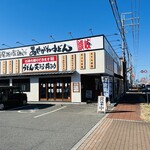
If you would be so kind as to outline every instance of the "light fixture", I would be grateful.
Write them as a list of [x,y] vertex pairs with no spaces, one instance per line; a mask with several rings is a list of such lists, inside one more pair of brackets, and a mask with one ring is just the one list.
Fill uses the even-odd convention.
[[50,38],[54,41],[55,41],[55,40],[51,34],[49,37]]
[[112,45],[112,47],[114,47],[119,46],[119,47],[123,45],[120,44],[118,45]]
[[11,48],[9,45],[3,44],[1,45],[4,46]]
[[91,27],[89,30],[92,36],[93,36],[93,32]]
[[68,33],[72,39],[75,38],[73,37],[71,32],[68,32]]
[[113,40],[108,42],[115,42],[120,41],[119,38],[118,40]]
[[119,35],[118,33],[116,33],[112,34],[106,35],[106,37],[110,36]]
[[21,45],[23,46],[25,45],[20,42],[18,40],[16,43]]
[[115,51],[119,49],[122,49],[122,47],[119,47],[114,49]]
[[39,42],[37,40],[33,39],[31,40],[39,44]]

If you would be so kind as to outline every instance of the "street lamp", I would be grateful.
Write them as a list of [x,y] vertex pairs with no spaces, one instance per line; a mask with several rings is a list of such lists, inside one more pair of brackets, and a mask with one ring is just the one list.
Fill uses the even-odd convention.
[[89,30],[92,36],[93,36],[93,32],[91,27]]
[[121,40],[118,39],[116,40],[108,41],[111,42],[116,42]]
[[123,45],[119,44],[117,45],[112,45],[112,47],[117,47],[117,46],[121,47]]
[[3,44],[1,45],[4,46],[11,48],[9,45]]
[[116,33],[112,34],[106,35],[106,37],[110,36],[119,35],[118,33]]
[[119,49],[122,49],[122,47],[119,47],[114,49],[115,51]]
[[69,32],[67,33],[71,36],[72,40],[74,37],[73,37],[71,32]]
[[55,41],[55,40],[51,34],[49,37],[50,38],[54,41]]
[[37,40],[33,39],[31,40],[39,44],[39,42]]

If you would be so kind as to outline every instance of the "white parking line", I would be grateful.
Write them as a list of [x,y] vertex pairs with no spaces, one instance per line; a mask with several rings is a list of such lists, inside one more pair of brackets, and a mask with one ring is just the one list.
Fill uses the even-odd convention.
[[22,105],[24,106],[15,107],[9,110],[16,110],[24,108],[31,106],[32,105]]
[[44,113],[40,115],[35,116],[34,119],[37,118],[44,116],[48,114],[50,114],[60,110],[66,108],[66,106],[59,108],[55,110],[45,113]]
[[39,109],[37,108],[33,108],[35,109],[25,110],[19,110],[18,113],[34,113]]

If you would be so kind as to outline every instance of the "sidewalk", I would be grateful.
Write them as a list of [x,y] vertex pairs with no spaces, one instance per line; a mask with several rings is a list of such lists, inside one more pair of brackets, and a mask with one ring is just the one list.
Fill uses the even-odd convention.
[[141,120],[140,115],[140,101],[139,96],[138,98],[136,94],[128,94],[124,100],[117,105],[113,111],[108,113],[105,118],[103,118],[98,125],[81,140],[73,149],[80,150],[149,150],[150,148],[150,123],[147,123]]

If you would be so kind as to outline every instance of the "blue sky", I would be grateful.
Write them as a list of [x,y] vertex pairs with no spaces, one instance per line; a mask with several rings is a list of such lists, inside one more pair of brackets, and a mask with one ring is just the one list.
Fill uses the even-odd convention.
[[[109,35],[118,32],[119,34],[116,24],[109,2],[109,0],[51,0],[0,0],[0,49],[6,48],[2,44],[4,43],[12,47],[20,46],[15,42],[19,41],[26,45],[35,44],[31,39],[35,39],[41,43],[50,42],[54,41],[48,36],[52,35],[55,40],[57,41],[70,39],[68,32],[71,32],[73,37],[76,38],[90,36],[91,34],[89,30],[91,28],[94,35],[101,34]],[[149,15],[150,13],[149,4],[150,4],[149,0],[141,1],[143,0],[115,0],[117,1],[120,14],[126,12],[131,12],[131,2],[138,1],[141,3],[140,8],[140,25],[139,48],[134,48],[133,43],[132,27],[128,25],[125,29],[128,46],[133,57],[133,63],[137,77],[149,77],[150,71],[150,65],[149,61],[150,55],[148,43],[150,42],[150,32],[149,27],[150,19]],[[120,39],[120,36],[109,36],[108,40],[112,41],[115,40]],[[149,72],[147,74],[141,73],[140,74],[140,70],[146,70]],[[117,45],[121,44],[121,42],[111,42],[112,45]],[[121,48],[115,51],[121,56]],[[129,18],[128,14],[126,17]]]

